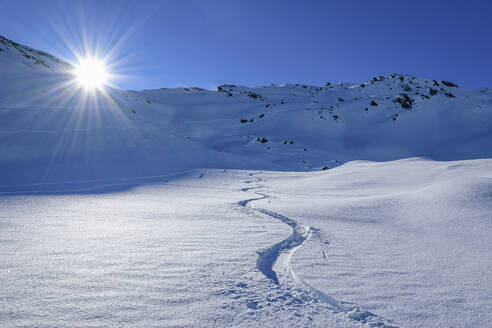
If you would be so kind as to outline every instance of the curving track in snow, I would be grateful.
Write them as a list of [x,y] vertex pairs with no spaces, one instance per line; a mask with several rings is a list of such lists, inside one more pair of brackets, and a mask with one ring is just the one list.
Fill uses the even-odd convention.
[[[366,324],[370,327],[394,328],[401,327],[394,324],[390,321],[380,317],[373,313],[361,309],[357,306],[343,304],[321,291],[301,280],[294,272],[291,265],[291,260],[296,250],[303,245],[304,242],[319,235],[319,229],[312,227],[303,225],[293,219],[278,213],[265,209],[252,206],[251,202],[272,198],[263,192],[254,191],[253,193],[259,197],[242,200],[237,203],[240,206],[268,216],[278,220],[292,228],[292,233],[288,237],[266,249],[258,251],[257,267],[260,272],[279,286],[288,290],[296,290],[301,292],[301,299],[308,302],[322,302],[330,305],[336,311],[344,312],[351,319],[362,324]],[[246,192],[263,188],[259,183],[264,181],[261,177],[256,177],[257,186],[242,188],[241,191]],[[248,180],[244,182],[250,184],[255,181]],[[251,178],[258,173],[251,173]]]

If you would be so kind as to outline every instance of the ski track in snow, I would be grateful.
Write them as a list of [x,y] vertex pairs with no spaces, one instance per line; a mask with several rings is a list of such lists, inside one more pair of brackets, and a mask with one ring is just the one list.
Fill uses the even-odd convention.
[[[250,205],[252,202],[271,198],[269,195],[256,191],[253,193],[261,197],[259,197],[242,200],[237,203],[241,207],[250,209],[258,213],[272,217],[291,227],[293,231],[290,236],[266,249],[258,251],[257,267],[260,272],[284,290],[290,295],[292,290],[300,290],[301,294],[300,298],[305,302],[313,301],[326,303],[331,306],[335,311],[344,313],[351,319],[359,323],[372,327],[395,328],[401,327],[386,319],[380,317],[373,313],[363,310],[359,307],[352,304],[345,305],[319,290],[302,281],[294,272],[291,265],[291,260],[296,250],[303,245],[305,241],[310,239],[319,235],[319,229],[312,227],[303,225],[292,219],[283,215],[266,209],[255,207]],[[256,177],[256,181],[247,180],[243,183],[250,184],[254,182],[261,183],[263,178],[255,176],[261,172],[249,174]],[[246,192],[257,189],[261,189],[263,186],[259,184],[253,187],[241,188],[241,191]],[[328,260],[325,253],[323,253],[325,260]],[[277,271],[273,268],[276,267]]]

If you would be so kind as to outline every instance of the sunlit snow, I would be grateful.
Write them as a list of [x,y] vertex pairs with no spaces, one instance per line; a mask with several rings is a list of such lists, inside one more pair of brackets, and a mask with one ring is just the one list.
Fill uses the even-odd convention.
[[[489,327],[492,320],[492,259],[490,255],[492,244],[492,90],[459,88],[444,81],[394,74],[361,83],[345,83],[316,86],[288,84],[257,87],[222,85],[215,91],[193,88],[128,91],[107,86],[99,92],[85,92],[73,79],[73,66],[54,57],[0,37],[0,326],[76,327]],[[92,85],[105,84],[97,73],[82,75]]]

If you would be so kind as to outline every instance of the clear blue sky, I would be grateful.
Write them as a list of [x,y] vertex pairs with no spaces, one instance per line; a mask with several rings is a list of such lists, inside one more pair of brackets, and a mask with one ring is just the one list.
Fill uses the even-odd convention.
[[127,1],[46,1],[0,0],[0,35],[69,60],[74,60],[73,52],[82,52],[88,47],[110,58],[114,71],[122,76],[114,81],[119,87],[137,89],[182,86],[198,86],[209,88],[225,83],[232,83],[253,86],[274,83],[303,83],[321,85],[326,82],[361,81],[372,77],[396,72],[437,79],[448,79],[466,87],[492,87],[492,0],[440,1],[400,0],[374,1],[299,1]]

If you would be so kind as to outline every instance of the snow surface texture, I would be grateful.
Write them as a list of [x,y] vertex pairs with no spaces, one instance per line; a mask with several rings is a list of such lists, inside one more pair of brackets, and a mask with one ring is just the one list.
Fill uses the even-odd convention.
[[[451,83],[395,74],[359,84],[347,83],[326,86],[286,85],[251,88],[225,85],[214,91],[192,88],[127,91],[112,88],[90,95],[72,85],[71,66],[50,55],[0,38],[0,194],[0,322],[0,326],[51,326],[206,327],[217,326],[250,327],[490,327],[492,309],[492,239],[492,159],[445,162],[434,161],[492,157],[492,91],[460,89]],[[381,163],[353,160],[390,160],[421,155],[432,159],[415,158]]]
[[31,189],[20,185],[67,181],[83,181],[160,175],[193,168],[259,169],[298,171],[332,168],[350,160],[391,160],[415,156],[424,156],[437,160],[451,160],[492,157],[492,89],[471,90],[455,87],[450,83],[394,74],[362,83],[345,83],[320,87],[304,85],[276,85],[253,88],[224,85],[214,91],[192,88],[129,91],[107,88],[105,93],[88,94],[74,85],[67,64],[47,54],[0,39],[0,190]]
[[271,202],[257,201],[258,206],[296,219],[298,223],[319,229],[320,240],[310,239],[297,251],[291,268],[301,280],[336,299],[363,305],[371,311],[409,327],[488,327],[492,321],[492,255],[492,160],[482,160],[451,162],[435,162],[418,158],[382,163],[356,161],[346,164],[327,173],[263,173],[263,178],[267,181],[261,191],[274,197]]
[[0,266],[0,322],[2,326],[82,326],[199,327],[223,326],[249,327],[489,327],[491,321],[492,261],[491,257],[492,159],[441,163],[417,158],[391,162],[352,162],[331,170],[319,172],[264,172],[215,170],[195,171],[177,178],[120,192],[107,192],[101,189],[85,194],[33,195],[13,195],[0,198],[1,247]]

